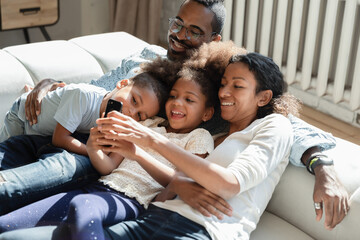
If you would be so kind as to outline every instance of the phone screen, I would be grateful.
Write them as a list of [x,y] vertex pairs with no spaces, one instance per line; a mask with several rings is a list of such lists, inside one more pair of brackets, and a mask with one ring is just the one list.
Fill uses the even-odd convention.
[[122,102],[117,101],[112,99],[109,99],[105,112],[105,117],[107,117],[107,114],[112,111],[114,110],[120,112],[121,112],[122,108]]

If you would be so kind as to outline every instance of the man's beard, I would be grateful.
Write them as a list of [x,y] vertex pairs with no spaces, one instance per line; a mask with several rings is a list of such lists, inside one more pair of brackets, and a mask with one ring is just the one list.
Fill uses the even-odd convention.
[[169,59],[173,61],[181,61],[186,59],[189,58],[194,48],[186,42],[189,42],[187,41],[180,40],[175,36],[173,35],[169,35],[168,37],[168,41],[174,41],[184,46],[185,46],[185,50],[180,52],[178,52],[174,50],[170,47],[170,43],[168,43],[168,47],[167,54],[168,59]]

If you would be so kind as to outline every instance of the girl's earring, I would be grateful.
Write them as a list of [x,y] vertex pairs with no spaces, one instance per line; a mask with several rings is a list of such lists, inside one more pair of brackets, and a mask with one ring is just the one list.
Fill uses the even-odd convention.
[[128,79],[123,79],[125,80],[122,80],[120,84],[121,84],[121,87],[124,87],[128,85],[129,81]]

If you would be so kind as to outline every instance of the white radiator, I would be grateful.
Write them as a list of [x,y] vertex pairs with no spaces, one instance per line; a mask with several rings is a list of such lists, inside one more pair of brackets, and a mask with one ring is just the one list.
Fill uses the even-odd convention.
[[225,0],[227,12],[227,18],[223,36],[224,40],[233,40],[237,45],[246,47],[250,51],[255,51],[271,57],[281,68],[289,87],[289,91],[298,97],[307,105],[356,126],[360,126],[360,45],[359,41],[360,31],[360,0]]

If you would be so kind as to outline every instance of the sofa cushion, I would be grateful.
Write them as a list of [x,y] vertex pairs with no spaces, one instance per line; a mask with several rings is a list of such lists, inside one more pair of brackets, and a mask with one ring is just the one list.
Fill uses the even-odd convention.
[[101,66],[104,72],[107,72],[116,68],[120,64],[122,59],[141,50],[149,44],[125,32],[113,32],[111,33],[99,34],[93,35],[74,38],[69,40],[71,42],[77,45],[87,51],[93,56],[94,56]]
[[295,240],[308,240],[313,239],[308,235],[289,223],[269,212],[265,211],[261,217],[256,229],[252,232],[250,236],[250,240],[290,240],[288,239]]
[[3,50],[15,57],[25,66],[35,83],[36,83],[45,78],[52,78],[66,82],[78,83],[81,82],[89,82],[93,79],[97,79],[104,74],[98,62],[87,52],[73,43],[66,41],[59,40],[57,41],[52,41],[20,45],[4,48]]
[[360,215],[360,173],[360,160],[353,158],[360,156],[360,147],[347,141],[337,138],[337,147],[326,152],[334,159],[334,165],[340,180],[344,185],[350,194],[352,202],[350,211],[343,221],[331,231],[324,229],[324,215],[320,223],[315,220],[315,211],[313,205],[313,197],[314,176],[310,174],[304,169],[290,165],[288,166],[275,190],[267,208],[267,211],[281,218],[305,232],[312,237],[316,239],[325,239],[329,240],[334,239],[357,239],[360,234],[360,228],[355,226],[358,222],[358,218]]

